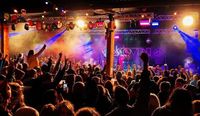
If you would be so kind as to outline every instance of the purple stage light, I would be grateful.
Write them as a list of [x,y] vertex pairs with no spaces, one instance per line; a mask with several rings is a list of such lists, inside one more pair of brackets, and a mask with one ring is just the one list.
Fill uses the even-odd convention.
[[150,25],[150,21],[148,19],[144,19],[139,21],[141,27],[142,26],[149,26]]
[[119,39],[120,37],[116,35],[117,36],[114,36],[115,39]]

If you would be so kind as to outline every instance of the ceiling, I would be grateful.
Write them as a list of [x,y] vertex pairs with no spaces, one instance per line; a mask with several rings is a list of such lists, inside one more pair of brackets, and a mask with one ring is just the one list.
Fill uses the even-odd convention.
[[71,10],[96,9],[102,9],[119,8],[130,7],[134,8],[134,12],[137,9],[138,12],[146,10],[152,10],[157,11],[158,9],[167,10],[178,7],[185,7],[190,6],[188,7],[194,6],[198,8],[199,8],[200,4],[200,0],[153,0],[49,0],[48,1],[48,5],[44,3],[48,0],[46,0],[1,0],[0,5],[0,11],[11,13],[13,13],[13,10],[16,9],[20,10],[21,9],[26,9],[26,11],[30,13],[37,12],[44,12],[42,11],[52,12],[56,9],[54,8],[57,7],[60,9]]

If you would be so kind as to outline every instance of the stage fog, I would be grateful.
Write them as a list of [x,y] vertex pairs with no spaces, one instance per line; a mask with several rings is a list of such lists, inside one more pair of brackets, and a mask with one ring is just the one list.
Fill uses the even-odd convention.
[[[43,44],[47,44],[47,48],[41,57],[46,56],[58,56],[58,52],[62,52],[66,57],[76,59],[74,60],[89,63],[94,63],[102,65],[105,63],[106,53],[106,42],[105,35],[104,31],[100,33],[88,31],[81,31],[77,28],[68,31],[64,28],[52,31],[37,31],[34,27],[27,30],[24,29],[24,24],[16,24],[16,30],[14,31],[10,29],[9,39],[10,45],[10,52],[12,57],[15,54],[22,53],[27,56],[27,52],[31,49],[37,51],[41,48]],[[150,65],[163,65],[164,63],[171,64],[170,67],[174,67],[180,64],[184,65],[185,61],[184,60],[189,57],[185,49],[184,42],[178,34],[179,33],[174,33],[171,35],[167,34],[161,35],[153,35],[125,34],[121,34],[115,33],[115,67],[118,63],[125,68],[126,68],[128,64],[132,65],[134,64],[141,65],[141,62],[139,58],[140,53],[146,51],[150,56]]]

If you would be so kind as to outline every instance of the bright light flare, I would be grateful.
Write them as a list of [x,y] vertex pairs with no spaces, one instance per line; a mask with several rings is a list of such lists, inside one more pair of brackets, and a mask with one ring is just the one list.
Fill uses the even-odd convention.
[[115,20],[115,24],[116,28],[119,28],[120,26],[120,21],[119,20]]
[[15,12],[13,13],[18,13],[18,10],[16,9],[12,10]]
[[193,24],[194,20],[192,16],[185,16],[182,21],[183,25],[186,26],[191,26]]
[[178,31],[179,30],[177,26],[175,25],[174,24],[173,29],[174,31]]
[[86,26],[85,21],[79,19],[79,21],[78,19],[76,23],[79,28],[84,28]]

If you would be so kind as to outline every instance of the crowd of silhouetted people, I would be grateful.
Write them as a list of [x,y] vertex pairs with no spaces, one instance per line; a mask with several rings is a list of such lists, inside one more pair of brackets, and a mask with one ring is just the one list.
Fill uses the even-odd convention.
[[102,68],[98,65],[86,64],[79,64],[70,59],[64,57],[62,53],[58,53],[56,61],[50,56],[41,62],[38,57],[45,50],[46,46],[45,44],[40,51],[36,53],[31,49],[26,56],[20,54],[13,57],[9,57],[1,53],[0,54],[0,116],[101,116],[99,115],[106,116],[200,116],[200,78],[199,74],[194,74],[186,70],[180,66],[173,69],[169,69],[165,66],[164,70],[159,66],[150,67],[148,63],[149,62],[149,58],[147,54],[143,53],[139,56],[143,62],[142,68],[137,68],[137,66],[128,66],[128,70],[124,70],[118,66],[114,71],[112,76],[106,74],[106,65]]

